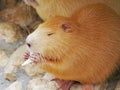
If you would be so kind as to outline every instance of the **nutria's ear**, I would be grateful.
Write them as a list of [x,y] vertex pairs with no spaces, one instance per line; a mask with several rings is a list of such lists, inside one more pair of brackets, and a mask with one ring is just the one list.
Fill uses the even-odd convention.
[[64,32],[72,32],[72,29],[70,24],[69,23],[65,23],[61,25],[61,29],[62,28]]

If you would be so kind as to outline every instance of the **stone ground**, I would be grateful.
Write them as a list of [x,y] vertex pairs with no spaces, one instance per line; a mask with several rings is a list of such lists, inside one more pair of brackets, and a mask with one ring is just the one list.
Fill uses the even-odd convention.
[[[18,69],[16,73],[17,79],[17,81],[21,81],[23,86],[23,89],[21,90],[27,90],[27,85],[30,79],[30,77],[23,71],[25,70],[22,70]],[[5,79],[4,76],[4,72],[3,74],[4,70],[4,67],[0,67],[0,90],[5,90],[7,86],[8,87],[10,84],[14,83],[12,82],[11,82]]]
[[[23,44],[22,40],[21,42],[17,42],[13,44],[7,44],[2,40],[0,40],[0,50],[4,50],[7,54],[9,56],[15,51],[13,50],[17,50],[15,49],[22,44]],[[23,71],[25,70],[19,69],[18,69],[16,73],[15,73],[17,77],[17,81],[21,81],[23,86],[23,89],[21,90],[27,90],[26,87],[27,89],[27,85],[30,79],[30,77]],[[5,66],[0,66],[0,90],[5,90],[9,85],[13,83],[13,82],[6,80],[4,76],[4,70]]]

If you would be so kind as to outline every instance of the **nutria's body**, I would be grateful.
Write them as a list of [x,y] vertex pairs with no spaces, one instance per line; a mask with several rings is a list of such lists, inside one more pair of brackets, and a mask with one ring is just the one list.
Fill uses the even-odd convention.
[[88,5],[87,7],[83,8],[68,18],[60,16],[52,18],[48,20],[44,23],[39,26],[33,33],[28,36],[27,40],[26,40],[29,45],[30,49],[34,52],[40,53],[40,68],[42,68],[48,72],[51,73],[58,78],[66,80],[73,80],[78,81],[82,83],[93,84],[99,83],[104,81],[114,72],[118,65],[120,61],[120,16],[115,13],[112,9],[102,4],[94,4],[92,5]]
[[25,4],[28,4],[35,8],[40,17],[44,20],[49,19],[47,18],[53,17],[57,15],[65,16],[69,16],[73,14],[76,10],[78,10],[84,6],[89,5],[87,4],[92,4],[100,2],[105,4],[111,7],[119,14],[120,14],[120,0],[23,0],[27,3]]

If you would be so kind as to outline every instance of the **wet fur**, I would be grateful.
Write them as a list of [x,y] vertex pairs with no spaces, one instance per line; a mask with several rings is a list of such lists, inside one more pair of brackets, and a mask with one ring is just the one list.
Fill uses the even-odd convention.
[[[47,60],[44,58],[42,59],[44,60],[40,60],[39,66],[48,72],[53,74],[54,75],[58,78],[66,80],[73,80],[78,81],[82,83],[93,84],[99,83],[105,81],[115,70],[119,64],[120,60],[120,16],[115,13],[111,8],[106,6],[107,5],[99,4],[93,4],[85,7],[81,9],[70,17],[65,17],[59,16],[49,19],[44,23],[39,26],[33,33],[28,36],[26,41],[30,43],[31,45],[30,49],[35,52],[37,52],[44,56],[43,57],[49,57],[53,58],[54,61]],[[64,24],[68,24],[70,27],[71,32],[64,32],[63,28],[60,26]],[[53,35],[49,36],[48,35],[49,33],[53,33]]]

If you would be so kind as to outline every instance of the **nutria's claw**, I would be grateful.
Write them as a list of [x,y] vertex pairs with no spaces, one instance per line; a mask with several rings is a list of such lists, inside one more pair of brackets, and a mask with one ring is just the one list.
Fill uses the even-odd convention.
[[24,60],[27,60],[30,56],[30,52],[26,51],[23,56]]
[[70,90],[70,88],[74,82],[75,81],[69,81],[61,80],[56,78],[56,79],[51,80],[54,81],[59,85],[59,88],[56,90]]
[[33,53],[35,54],[30,55],[30,59],[32,60],[34,64],[38,64],[40,59],[40,57],[38,53]]

